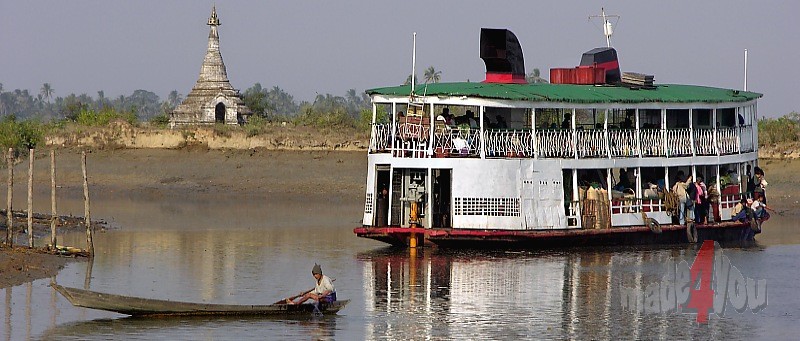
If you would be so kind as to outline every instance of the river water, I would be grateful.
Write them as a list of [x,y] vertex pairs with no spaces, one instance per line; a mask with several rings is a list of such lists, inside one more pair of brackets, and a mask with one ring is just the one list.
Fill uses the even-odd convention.
[[[797,217],[773,217],[755,245],[723,245],[724,254],[745,278],[767,281],[767,306],[756,313],[747,310],[740,314],[729,306],[723,318],[712,314],[707,324],[697,324],[695,313],[661,314],[623,309],[622,288],[646,292],[646,287],[664,277],[670,259],[692,263],[700,246],[619,247],[524,251],[451,251],[424,249],[415,251],[390,249],[377,242],[354,237],[351,229],[359,224],[360,203],[336,204],[320,207],[260,203],[251,201],[229,202],[109,199],[93,203],[93,215],[120,227],[95,234],[96,257],[93,262],[72,262],[55,277],[0,290],[0,340],[40,339],[45,340],[196,340],[329,339],[352,340],[463,339],[794,339],[800,330],[800,284],[800,236],[796,235]],[[107,312],[73,307],[47,285],[53,280],[61,285],[117,294],[183,301],[240,304],[267,304],[314,286],[310,271],[316,261],[335,282],[339,298],[353,300],[339,315],[290,319],[244,318],[235,317],[138,319]],[[64,236],[64,244],[84,246],[83,233]],[[79,201],[62,204],[62,212],[81,212]]]

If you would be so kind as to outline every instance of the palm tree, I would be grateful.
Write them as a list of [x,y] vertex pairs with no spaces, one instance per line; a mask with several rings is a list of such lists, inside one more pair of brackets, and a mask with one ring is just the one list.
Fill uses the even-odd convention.
[[44,83],[41,88],[40,90],[40,94],[46,99],[48,104],[50,103],[50,99],[54,93],[54,89],[52,87],[50,83]]
[[181,103],[183,99],[181,95],[176,91],[178,90],[172,90],[168,95],[168,102],[173,108],[180,104]]
[[534,67],[533,71],[526,76],[526,81],[529,83],[547,83],[549,82],[545,79],[541,77],[541,73],[539,69]]
[[441,71],[437,71],[433,66],[430,66],[425,70],[424,75],[426,83],[437,83],[440,81],[441,77]]
[[[404,85],[410,85],[412,81],[412,75],[410,73],[403,84]],[[419,80],[419,78],[418,76],[414,76],[413,78],[417,81]]]

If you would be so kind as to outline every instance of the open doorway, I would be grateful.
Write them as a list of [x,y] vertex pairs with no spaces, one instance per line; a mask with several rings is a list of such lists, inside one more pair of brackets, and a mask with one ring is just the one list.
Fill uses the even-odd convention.
[[374,226],[388,226],[389,204],[390,170],[388,165],[378,165],[376,173],[377,177],[375,192],[377,195],[377,203]]
[[224,104],[225,103],[219,102],[215,107],[215,123],[225,123],[225,116],[226,108]]
[[452,191],[452,169],[434,169],[433,172],[434,181],[433,186],[433,227],[438,228],[447,228],[451,227],[451,223],[452,215],[451,211]]

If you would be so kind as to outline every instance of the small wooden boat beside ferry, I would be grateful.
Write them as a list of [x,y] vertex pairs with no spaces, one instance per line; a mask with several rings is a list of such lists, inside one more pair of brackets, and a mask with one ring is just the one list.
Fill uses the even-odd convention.
[[[621,72],[616,50],[610,46],[585,52],[578,67],[550,69],[551,83],[527,83],[521,47],[514,33],[503,29],[481,29],[480,54],[486,66],[486,81],[395,86],[366,90],[373,103],[373,125],[369,149],[363,225],[354,229],[356,236],[412,247],[425,241],[446,247],[528,248],[580,245],[622,245],[696,242],[708,239],[723,241],[736,240],[749,235],[751,224],[732,220],[731,211],[741,198],[753,196],[746,187],[747,177],[758,164],[757,100],[762,94],[740,90],[691,85],[654,83],[654,76]],[[675,183],[690,176],[704,178],[712,200],[706,216],[682,224],[677,218]]]
[[74,288],[65,287],[53,284],[53,288],[75,306],[108,311],[134,316],[213,316],[221,315],[258,316],[309,316],[315,313],[334,314],[345,307],[351,300],[342,300],[331,303],[322,303],[318,307],[313,304],[302,304],[238,305],[183,302],[142,298],[110,294]]

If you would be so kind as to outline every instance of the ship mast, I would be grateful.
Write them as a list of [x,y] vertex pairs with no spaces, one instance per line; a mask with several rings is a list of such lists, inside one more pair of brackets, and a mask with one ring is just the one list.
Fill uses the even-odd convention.
[[604,8],[601,8],[601,15],[593,15],[589,16],[589,20],[598,18],[602,19],[603,31],[606,38],[607,47],[611,47],[610,40],[613,33],[613,29],[612,24],[609,18],[615,18],[617,22],[621,16],[617,15],[605,14]]

